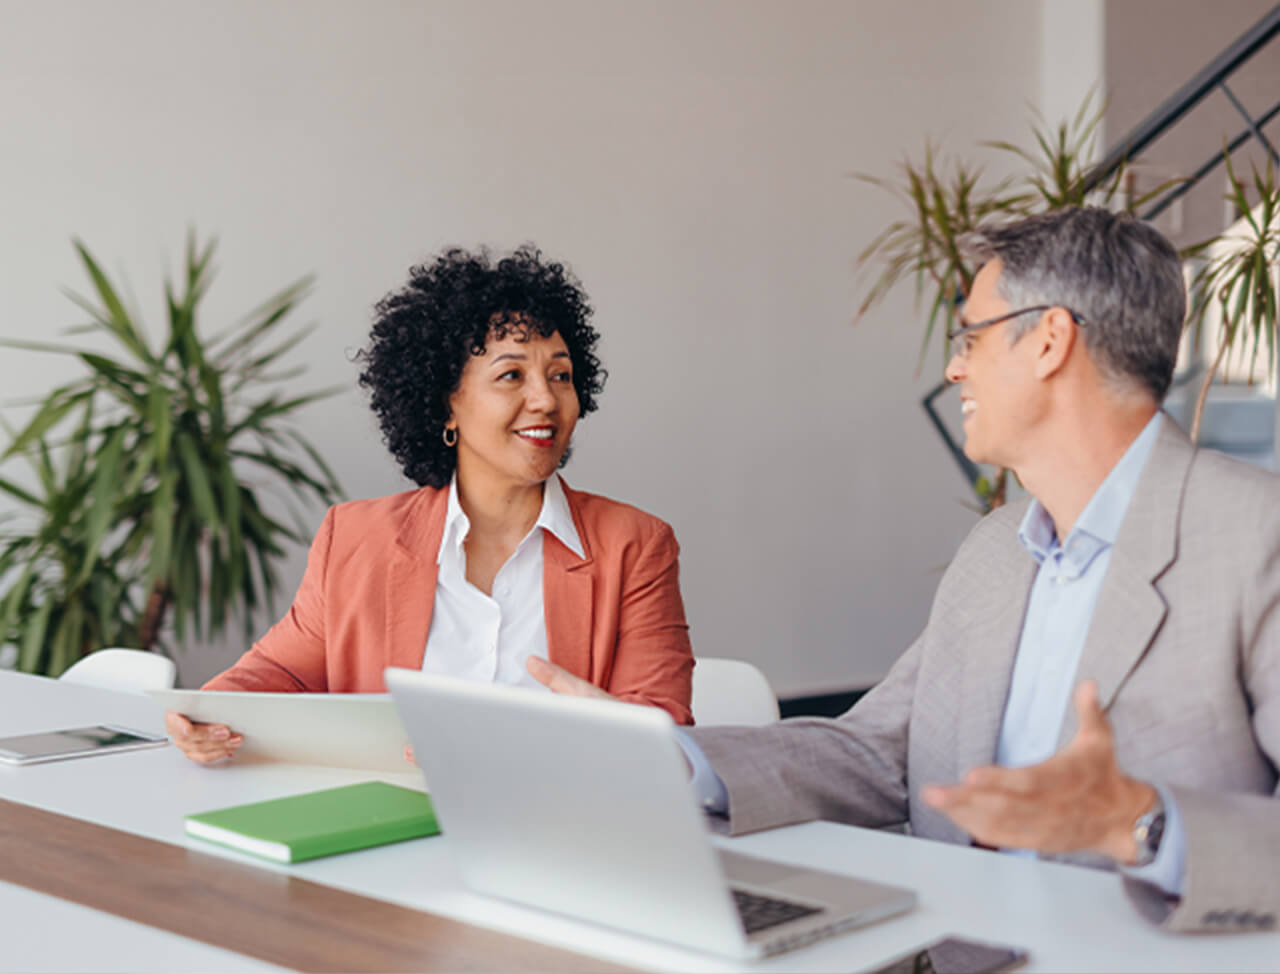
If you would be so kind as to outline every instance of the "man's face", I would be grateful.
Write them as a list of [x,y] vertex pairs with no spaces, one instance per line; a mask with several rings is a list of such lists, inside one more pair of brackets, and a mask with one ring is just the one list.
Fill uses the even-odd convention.
[[[960,385],[965,436],[964,452],[972,461],[1016,469],[1026,432],[1035,416],[1039,400],[1032,359],[1034,343],[1029,335],[1010,346],[1009,330],[1027,322],[1022,317],[996,324],[960,338],[961,351],[953,355],[946,369],[947,380]],[[966,325],[994,318],[1014,310],[997,292],[996,286],[1001,270],[999,259],[987,263],[977,274],[962,313],[960,324]]]

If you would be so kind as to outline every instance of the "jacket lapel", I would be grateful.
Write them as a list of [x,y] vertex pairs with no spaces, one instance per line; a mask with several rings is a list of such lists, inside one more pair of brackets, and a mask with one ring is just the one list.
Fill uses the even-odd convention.
[[594,587],[593,552],[582,522],[577,494],[564,484],[564,493],[586,557],[580,558],[549,531],[543,531],[543,581],[544,615],[549,659],[580,678],[601,684],[604,674],[594,672],[591,639],[593,625]]
[[437,560],[447,508],[448,491],[423,488],[399,531],[389,557],[385,592],[386,644],[386,664],[413,669],[421,669],[431,621],[438,570]]
[[[1156,442],[1139,480],[1119,532],[1087,636],[1075,680],[1094,679],[1098,684],[1100,705],[1107,710],[1122,684],[1150,647],[1167,613],[1167,605],[1155,583],[1176,557],[1178,524],[1184,485],[1196,450],[1170,416],[1165,415]],[[1078,726],[1074,705],[1069,703],[1059,738],[1059,748],[1071,740]]]
[[972,571],[986,574],[985,583],[974,588],[982,593],[970,610],[970,623],[963,634],[956,633],[956,644],[977,647],[965,655],[961,673],[960,698],[961,713],[956,741],[957,777],[972,768],[993,763],[1027,605],[1038,564],[1011,532],[1007,550],[984,564],[973,564]]

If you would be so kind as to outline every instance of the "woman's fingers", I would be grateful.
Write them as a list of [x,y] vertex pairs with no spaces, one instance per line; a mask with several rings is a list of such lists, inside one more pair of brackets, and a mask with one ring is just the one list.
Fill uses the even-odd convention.
[[165,727],[173,742],[188,758],[199,763],[205,764],[232,757],[243,741],[243,737],[222,724],[209,724],[194,722],[174,711],[170,710],[165,713]]

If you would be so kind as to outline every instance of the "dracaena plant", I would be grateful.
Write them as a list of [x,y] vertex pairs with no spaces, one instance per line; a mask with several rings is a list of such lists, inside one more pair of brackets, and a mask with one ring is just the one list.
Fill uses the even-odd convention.
[[[84,377],[49,391],[24,427],[14,434],[1,460],[25,455],[36,464],[43,497],[5,477],[0,488],[35,514],[35,527],[9,535],[1,551],[15,554],[0,566],[1,644],[18,645],[20,668],[55,673],[85,652],[121,640],[143,649],[163,649],[160,636],[170,624],[176,637],[217,635],[235,614],[250,628],[254,609],[272,605],[284,542],[305,540],[294,502],[332,504],[342,492],[329,466],[293,424],[300,409],[336,390],[292,394],[290,384],[304,369],[282,367],[287,354],[311,332],[311,325],[279,334],[287,318],[312,287],[310,277],[291,284],[236,323],[206,338],[196,316],[212,279],[213,241],[201,246],[189,236],[181,279],[165,282],[166,329],[154,344],[88,249],[78,241],[75,248],[92,284],[92,298],[70,295],[90,319],[68,333],[104,335],[118,350],[114,355],[70,344],[4,339],[4,346],[76,357],[86,370]],[[56,652],[24,649],[37,643],[42,618],[55,619],[75,611],[93,620]],[[72,582],[87,584],[86,575],[98,579],[96,592],[120,592],[110,620],[102,597],[74,609]],[[295,525],[269,514],[262,489],[278,487]],[[40,538],[47,552],[66,549],[69,558],[27,558]],[[71,436],[57,435],[77,416]]]
[[1253,169],[1250,180],[1238,179],[1229,154],[1224,152],[1229,186],[1226,198],[1242,218],[1221,236],[1192,247],[1190,252],[1202,260],[1191,281],[1189,325],[1195,329],[1197,343],[1210,314],[1221,324],[1213,360],[1203,379],[1194,408],[1191,437],[1197,440],[1203,412],[1212,383],[1233,351],[1241,358],[1249,356],[1248,373],[1253,375],[1259,354],[1265,353],[1269,372],[1275,368],[1276,336],[1278,309],[1277,277],[1280,272],[1280,191],[1275,178],[1275,169],[1270,157],[1264,170]]
[[27,454],[37,485],[28,489],[8,479],[0,479],[0,488],[26,505],[24,514],[10,513],[0,525],[0,577],[11,580],[0,599],[0,642],[9,642],[16,650],[15,666],[24,672],[59,673],[86,652],[99,647],[129,643],[136,635],[136,614],[129,581],[135,566],[130,558],[113,558],[106,545],[90,543],[92,538],[105,536],[110,530],[114,504],[110,467],[90,468],[91,412],[86,409],[79,427],[62,449],[56,449],[41,437]]

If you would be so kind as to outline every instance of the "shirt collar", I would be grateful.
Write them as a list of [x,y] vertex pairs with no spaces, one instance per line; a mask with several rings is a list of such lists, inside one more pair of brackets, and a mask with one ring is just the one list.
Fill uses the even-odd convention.
[[1157,411],[1098,488],[1077,520],[1064,543],[1059,544],[1052,519],[1037,499],[1033,498],[1019,527],[1018,540],[1039,563],[1058,551],[1074,574],[1081,574],[1099,553],[1114,544],[1142,472],[1156,440],[1162,421],[1162,413]]
[[571,513],[559,474],[554,474],[545,482],[543,505],[535,526],[540,526],[554,535],[568,548],[581,559],[586,556]]
[[[555,474],[545,482],[543,501],[539,515],[532,529],[541,528],[551,533],[580,558],[585,558],[584,549],[577,531],[559,475]],[[461,507],[458,496],[455,472],[450,484],[444,527],[440,548],[437,554],[437,564],[441,564],[447,550],[459,551],[470,529],[469,519]]]

